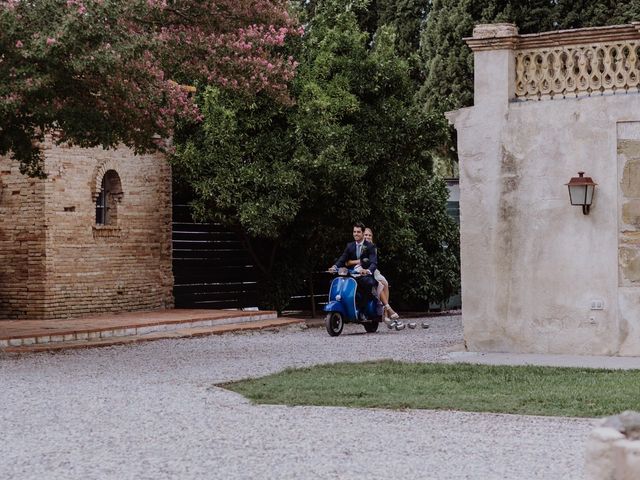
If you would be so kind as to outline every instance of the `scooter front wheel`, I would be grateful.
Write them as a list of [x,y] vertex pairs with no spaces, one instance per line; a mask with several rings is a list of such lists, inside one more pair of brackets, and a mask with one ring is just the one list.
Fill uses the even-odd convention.
[[344,323],[343,318],[341,313],[337,312],[331,312],[326,315],[325,319],[325,323],[326,329],[330,336],[339,336],[343,329]]

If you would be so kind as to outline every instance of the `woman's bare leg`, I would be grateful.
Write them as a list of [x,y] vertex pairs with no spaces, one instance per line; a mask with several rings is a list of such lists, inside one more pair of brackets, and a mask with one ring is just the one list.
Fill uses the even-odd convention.
[[384,306],[385,310],[389,317],[390,318],[394,320],[400,317],[399,316],[391,307],[390,307],[388,299],[388,287],[386,287],[379,293],[380,299],[381,301]]

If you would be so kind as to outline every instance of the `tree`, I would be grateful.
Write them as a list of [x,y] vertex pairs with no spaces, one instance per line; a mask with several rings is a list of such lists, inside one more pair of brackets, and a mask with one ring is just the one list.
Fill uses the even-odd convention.
[[[356,12],[368,2],[352,2],[348,8],[339,0],[318,1],[313,17],[308,21],[297,58],[301,61],[291,89],[297,103],[276,108],[271,99],[262,95],[254,100],[209,87],[201,100],[204,119],[202,129],[180,140],[174,160],[175,172],[190,185],[195,194],[194,210],[202,220],[217,219],[239,232],[260,270],[263,305],[283,309],[291,295],[314,270],[329,267],[348,239],[352,221],[362,220],[373,226],[382,249],[385,274],[408,287],[398,290],[408,298],[439,301],[446,297],[457,283],[456,227],[446,214],[443,182],[431,178],[429,152],[442,128],[434,118],[413,107],[414,87],[407,62],[396,52],[393,28],[380,28],[373,37],[361,29]],[[416,261],[430,276],[414,275]]]
[[405,58],[410,58],[418,52],[420,40],[420,32],[422,25],[428,14],[431,2],[428,0],[378,0],[380,13],[379,26],[386,25],[393,26],[397,32],[396,45],[399,54]]
[[171,137],[177,116],[197,120],[200,115],[188,92],[177,84],[216,84],[240,91],[266,93],[284,101],[288,101],[287,84],[294,74],[295,61],[281,52],[286,37],[301,34],[293,18],[288,15],[286,0],[175,0],[170,2],[158,0],[10,0],[0,3],[0,155],[9,152],[21,162],[22,170],[33,175],[43,174],[39,143],[46,133],[54,131],[56,141],[87,147],[102,145],[105,149],[122,143],[140,152],[163,147],[158,139]]
[[[640,0],[634,0],[532,0],[525,2],[510,0],[433,0],[430,11],[421,33],[420,62],[424,80],[418,95],[419,100],[427,111],[442,114],[447,111],[469,106],[473,103],[473,55],[463,39],[472,35],[474,25],[481,23],[508,22],[516,24],[521,34],[562,29],[625,23],[640,19]],[[438,147],[436,154],[452,163],[456,162],[456,145],[454,129],[449,127],[447,140]]]
[[471,105],[473,98],[473,56],[463,39],[472,35],[474,25],[480,23],[509,22],[516,24],[521,34],[533,33],[551,30],[620,24],[640,20],[640,0],[556,0],[533,0],[525,2],[510,0],[434,0],[422,32],[421,55],[425,79],[420,96],[428,109],[442,112]]
[[574,1],[558,0],[556,8],[556,14],[555,18],[558,28],[577,28],[618,24],[622,24],[639,18],[627,15],[635,2],[635,10],[639,9],[637,0],[582,0]]
[[[420,74],[418,67],[418,52],[422,25],[426,18],[430,8],[431,0],[373,0],[365,2],[352,2],[350,7],[356,15],[360,29],[369,34],[372,39],[378,29],[385,26],[395,29],[395,44],[398,54],[410,62],[412,76],[418,78]],[[303,17],[309,19],[314,17],[318,5],[322,5],[322,0],[297,0],[304,13]]]

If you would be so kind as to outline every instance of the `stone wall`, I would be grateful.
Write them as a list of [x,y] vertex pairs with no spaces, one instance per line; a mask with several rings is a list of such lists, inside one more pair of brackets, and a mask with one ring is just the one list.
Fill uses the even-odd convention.
[[[506,40],[490,36],[491,26],[484,29],[491,41],[476,43],[476,89],[474,106],[448,114],[457,129],[460,164],[462,289],[464,335],[467,348],[476,351],[490,351],[613,355],[640,355],[640,213],[636,166],[640,164],[640,92],[625,90],[549,98],[536,101],[515,101],[515,57],[519,40],[534,41],[501,25],[495,35],[505,35]],[[598,184],[589,216],[570,204],[566,183],[581,170]],[[555,36],[555,45],[562,45],[562,38]],[[593,41],[594,29],[585,30]],[[581,35],[572,31],[572,42]]]
[[[173,306],[171,258],[171,177],[169,165],[160,155],[135,156],[127,149],[112,150],[67,148],[49,146],[45,151],[47,180],[29,180],[17,173],[17,165],[6,158],[0,159],[3,171],[11,172],[3,176],[3,192],[21,189],[21,194],[0,197],[0,241],[14,246],[2,252],[8,264],[0,266],[0,318],[61,318],[97,313],[166,308]],[[95,199],[99,193],[103,174],[114,169],[120,177],[122,190],[117,203],[117,223],[113,225],[96,225]],[[15,285],[28,286],[28,291],[16,289]],[[12,271],[20,272],[12,279],[7,279]],[[20,247],[15,245],[16,238],[28,238],[19,242]],[[21,197],[20,205],[9,199]],[[34,212],[24,219],[23,211]]]

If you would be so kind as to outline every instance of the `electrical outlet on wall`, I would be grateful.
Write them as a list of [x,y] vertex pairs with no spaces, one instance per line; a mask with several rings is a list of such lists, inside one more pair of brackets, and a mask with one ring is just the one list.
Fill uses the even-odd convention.
[[604,308],[604,302],[603,300],[593,299],[595,300],[591,300],[590,307],[591,310],[603,310]]

